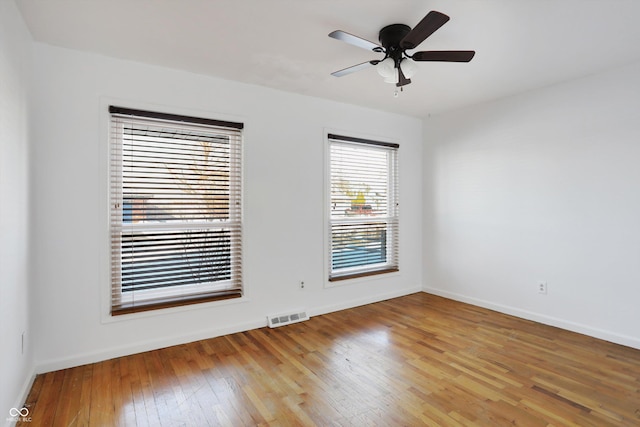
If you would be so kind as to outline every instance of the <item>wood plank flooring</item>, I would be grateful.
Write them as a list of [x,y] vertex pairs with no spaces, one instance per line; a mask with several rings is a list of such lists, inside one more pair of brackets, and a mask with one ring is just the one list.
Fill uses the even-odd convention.
[[273,329],[264,328],[38,375],[26,402],[32,420],[24,426],[334,426],[640,426],[640,351],[423,293],[416,294],[313,318],[306,322]]

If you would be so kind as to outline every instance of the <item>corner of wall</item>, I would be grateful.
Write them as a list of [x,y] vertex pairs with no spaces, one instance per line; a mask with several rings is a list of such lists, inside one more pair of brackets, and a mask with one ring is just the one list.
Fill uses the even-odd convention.
[[10,408],[21,408],[33,381],[34,375],[32,331],[30,321],[31,314],[30,239],[29,184],[30,180],[29,133],[29,93],[32,39],[15,2],[11,1],[0,1],[0,79],[3,83],[0,87],[0,115],[3,119],[0,123],[0,192],[2,199],[0,206],[0,281],[2,288],[2,297],[0,301],[0,326],[3,362],[0,366],[0,375],[2,382],[0,389],[0,417],[9,425],[13,423],[12,418],[6,418]]

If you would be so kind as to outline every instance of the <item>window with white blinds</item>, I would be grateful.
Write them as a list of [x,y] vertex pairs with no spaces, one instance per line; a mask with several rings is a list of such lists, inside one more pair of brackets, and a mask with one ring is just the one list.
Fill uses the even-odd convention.
[[397,154],[400,145],[332,134],[328,134],[330,166],[329,179],[330,195],[329,218],[329,247],[330,253],[329,280],[334,281],[375,274],[398,271],[398,241],[399,237],[398,206],[398,177]]
[[110,106],[110,188],[111,280],[111,311],[113,315],[242,296],[241,251],[242,222],[241,207],[241,168],[242,124],[123,108]]

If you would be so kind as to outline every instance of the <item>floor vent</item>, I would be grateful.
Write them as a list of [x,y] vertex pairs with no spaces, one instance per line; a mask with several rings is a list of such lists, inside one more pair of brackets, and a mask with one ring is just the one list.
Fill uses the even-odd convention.
[[296,312],[288,314],[284,314],[275,316],[267,316],[268,324],[269,328],[273,328],[290,324],[299,322],[304,321],[310,319],[305,309],[302,311]]

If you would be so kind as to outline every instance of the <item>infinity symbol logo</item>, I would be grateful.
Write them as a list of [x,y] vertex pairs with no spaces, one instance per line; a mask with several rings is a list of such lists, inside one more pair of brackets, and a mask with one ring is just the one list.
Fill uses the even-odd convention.
[[27,417],[29,413],[29,410],[26,408],[24,407],[20,409],[15,408],[11,408],[9,411],[9,415],[12,417],[16,417],[19,416],[23,417]]

